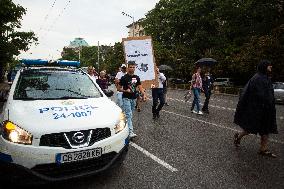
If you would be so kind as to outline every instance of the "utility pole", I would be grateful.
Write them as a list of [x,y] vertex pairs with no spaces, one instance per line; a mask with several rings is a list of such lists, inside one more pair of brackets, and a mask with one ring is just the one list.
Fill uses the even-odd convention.
[[132,26],[133,24],[133,37],[135,37],[135,28],[134,21],[134,17],[132,17],[133,21]]
[[81,51],[80,53],[81,49],[81,46],[79,46],[79,62],[81,63],[80,59],[81,61]]
[[100,51],[99,44],[99,40],[98,42],[98,58],[97,56],[98,60],[98,74],[99,72],[99,63],[100,65],[99,60]]
[[133,37],[135,37],[135,29],[134,22],[135,24],[134,17],[135,16],[132,16],[124,12],[122,12],[122,14],[128,17],[132,18],[132,22],[133,32]]

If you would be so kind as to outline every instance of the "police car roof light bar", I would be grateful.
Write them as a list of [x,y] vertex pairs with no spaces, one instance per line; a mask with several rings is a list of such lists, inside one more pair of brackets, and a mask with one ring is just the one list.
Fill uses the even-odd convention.
[[80,66],[80,62],[78,61],[72,61],[64,60],[60,60],[56,62],[59,64],[57,65],[64,66],[68,66],[79,67]]
[[38,59],[22,59],[19,61],[27,66],[38,65],[44,66],[42,65],[48,65],[48,60]]
[[59,60],[57,61],[51,61],[40,59],[21,59],[20,62],[26,66],[67,66],[78,67],[80,66],[80,62],[78,61]]

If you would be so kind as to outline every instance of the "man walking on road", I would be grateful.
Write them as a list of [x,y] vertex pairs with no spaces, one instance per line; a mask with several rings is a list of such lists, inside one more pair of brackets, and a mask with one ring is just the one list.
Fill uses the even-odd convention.
[[138,92],[137,87],[143,96],[143,99],[145,102],[146,98],[146,94],[143,89],[140,80],[139,76],[135,75],[134,73],[136,64],[134,63],[136,62],[129,62],[128,65],[127,74],[126,74],[121,78],[119,83],[118,86],[118,90],[123,93],[122,96],[123,106],[123,110],[126,116],[127,121],[129,129],[129,134],[130,138],[136,137],[137,136],[133,131],[133,127],[132,120],[133,112],[135,108],[135,104]]
[[277,156],[268,150],[268,135],[272,133],[273,134],[277,134],[276,115],[275,103],[273,87],[270,79],[269,75],[272,70],[271,62],[266,60],[261,60],[257,68],[257,72],[249,81],[246,85],[240,97],[236,110],[234,119],[234,123],[240,126],[243,130],[241,133],[236,133],[234,136],[234,143],[236,147],[240,146],[241,139],[245,136],[251,133],[254,134],[260,134],[261,138],[260,148],[258,153],[263,156],[274,157]]
[[122,99],[122,92],[119,92],[118,85],[120,81],[121,77],[123,77],[126,73],[126,65],[124,64],[122,64],[120,68],[121,68],[121,71],[118,72],[115,77],[115,84],[117,88],[116,101],[119,107],[122,108],[123,108],[122,105],[123,104]]
[[[156,68],[156,72],[158,77],[158,82],[159,84],[153,88],[152,89],[153,106],[152,107],[153,119],[159,118],[160,117],[159,113],[163,106],[164,106],[165,102],[165,97],[164,93],[163,84],[166,80],[166,78],[163,73],[160,73],[158,68]],[[159,99],[159,103],[158,101]]]
[[213,79],[211,74],[210,73],[209,68],[207,68],[207,70],[203,79],[202,84],[203,89],[205,96],[205,100],[202,108],[202,112],[207,113],[209,114],[208,103],[209,105],[209,100],[211,95],[211,91],[213,87]]

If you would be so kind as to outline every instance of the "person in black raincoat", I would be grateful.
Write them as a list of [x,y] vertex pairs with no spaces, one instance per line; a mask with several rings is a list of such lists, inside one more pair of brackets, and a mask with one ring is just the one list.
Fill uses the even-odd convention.
[[261,137],[261,144],[259,152],[260,155],[272,157],[276,157],[276,155],[272,153],[268,150],[268,134],[277,134],[276,113],[274,95],[273,87],[271,81],[269,77],[272,67],[271,62],[267,60],[261,60],[257,68],[257,73],[249,80],[244,89],[240,97],[236,110],[234,118],[234,122],[244,130],[240,133],[236,133],[234,136],[234,143],[236,147],[240,147],[240,142],[243,136],[250,134],[259,134]]

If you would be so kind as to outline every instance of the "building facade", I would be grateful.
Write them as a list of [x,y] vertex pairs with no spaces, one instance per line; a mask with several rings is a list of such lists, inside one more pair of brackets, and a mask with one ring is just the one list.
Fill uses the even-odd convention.
[[143,17],[142,19],[140,19],[137,21],[127,26],[125,26],[129,29],[128,36],[129,37],[136,37],[145,36],[145,31],[142,25],[141,24],[142,20],[143,22]]
[[79,59],[80,61],[80,52],[82,47],[87,46],[88,48],[89,44],[83,39],[85,38],[83,38],[77,37],[79,38],[75,38],[72,42],[71,40],[69,45],[64,47],[62,52],[61,53],[62,58],[68,50],[68,49],[72,49],[76,52],[78,53]]
[[70,43],[68,47],[69,48],[78,48],[84,46],[89,46],[89,45],[83,38],[77,37],[79,38],[76,38],[72,41]]

